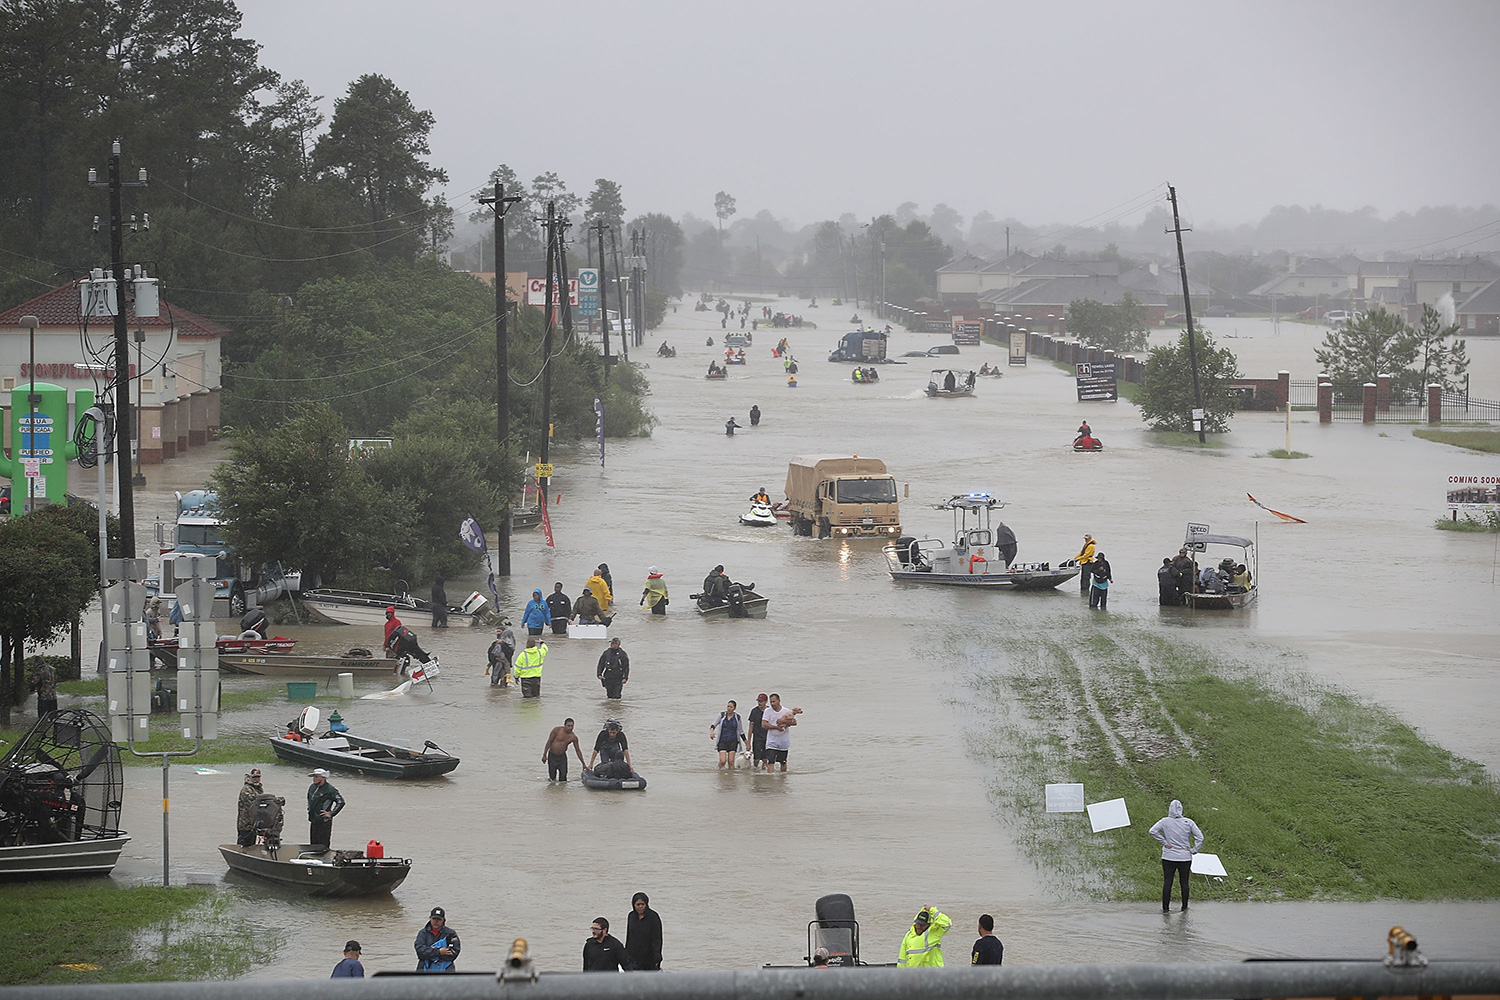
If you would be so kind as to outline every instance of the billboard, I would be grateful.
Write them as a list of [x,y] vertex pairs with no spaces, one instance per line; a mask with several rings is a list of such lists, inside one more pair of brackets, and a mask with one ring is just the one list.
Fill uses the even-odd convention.
[[1500,510],[1500,475],[1484,475],[1448,475],[1447,480],[1447,509],[1455,511],[1483,510],[1487,511]]
[[1079,363],[1075,365],[1075,378],[1078,401],[1118,401],[1118,391],[1114,362],[1097,363]]

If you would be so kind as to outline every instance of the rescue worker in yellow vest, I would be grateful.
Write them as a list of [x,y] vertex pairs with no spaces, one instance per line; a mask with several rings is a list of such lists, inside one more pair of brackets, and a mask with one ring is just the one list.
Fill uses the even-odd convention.
[[519,682],[522,692],[523,698],[539,698],[543,666],[548,650],[547,644],[536,637],[528,637],[527,647],[516,654],[510,674]]
[[943,967],[944,961],[940,941],[952,925],[951,918],[941,912],[934,906],[925,906],[916,916],[912,926],[903,939],[897,963],[898,967]]

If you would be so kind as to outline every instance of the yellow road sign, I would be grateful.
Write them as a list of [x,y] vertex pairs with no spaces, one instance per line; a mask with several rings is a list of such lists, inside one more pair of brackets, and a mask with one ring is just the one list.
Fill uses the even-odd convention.
[[553,464],[549,463],[537,463],[535,467],[535,473],[537,478],[552,478],[554,469]]

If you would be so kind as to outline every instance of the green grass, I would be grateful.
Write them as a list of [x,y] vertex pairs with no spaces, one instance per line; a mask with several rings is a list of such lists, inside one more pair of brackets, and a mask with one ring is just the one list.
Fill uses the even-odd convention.
[[1477,452],[1496,454],[1500,452],[1500,430],[1438,430],[1421,428],[1413,430],[1413,435],[1419,438],[1458,447]]
[[[1243,647],[1231,663],[1185,642],[1164,640],[1115,617],[1108,630],[1060,638],[995,636],[1002,660],[968,678],[982,720],[967,730],[971,754],[992,766],[991,795],[1001,813],[1015,824],[1020,844],[1066,888],[1093,898],[1144,900],[1160,897],[1159,847],[1145,833],[1178,797],[1208,837],[1204,850],[1221,855],[1231,878],[1204,884],[1205,898],[1239,900],[1500,899],[1500,792],[1481,766],[1431,745],[1385,710],[1310,684],[1286,656]],[[1048,781],[1083,782],[1088,802],[1124,797],[1132,826],[1095,835],[1082,814],[1045,814],[1041,786]]]
[[1266,453],[1266,456],[1276,459],[1303,459],[1311,457],[1308,453],[1293,450],[1289,451],[1285,449],[1273,449]]
[[1187,432],[1150,429],[1150,437],[1147,439],[1161,445],[1175,447],[1186,447],[1198,449],[1222,449],[1227,447],[1226,443],[1217,439],[1210,434],[1205,442],[1199,443],[1197,432]]
[[[8,985],[230,979],[244,975],[253,965],[268,962],[286,937],[282,932],[253,928],[245,920],[231,914],[230,898],[205,887],[121,887],[107,880],[73,880],[14,884],[0,895],[0,923],[13,929],[0,959],[0,981]],[[99,969],[66,969],[67,964],[93,965]]]
[[1145,394],[1145,386],[1121,380],[1117,382],[1119,397],[1139,406]]
[[1435,520],[1435,526],[1438,530],[1468,533],[1485,533],[1500,532],[1500,512],[1492,511],[1485,511],[1482,518],[1476,518],[1466,512],[1461,519],[1455,520],[1450,517],[1441,517]]

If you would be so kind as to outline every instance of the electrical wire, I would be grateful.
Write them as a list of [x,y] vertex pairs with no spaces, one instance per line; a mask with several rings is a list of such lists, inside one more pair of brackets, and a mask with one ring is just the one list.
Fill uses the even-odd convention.
[[241,214],[195,197],[157,179],[153,179],[153,185],[161,187],[197,204],[235,219],[266,227],[302,233],[322,235],[356,235],[362,232],[383,232],[370,228],[385,223],[423,215],[430,210],[430,205],[414,211],[388,217],[377,222],[354,223],[344,226],[316,227],[301,227],[272,222]]
[[368,252],[385,245],[410,236],[410,230],[404,230],[387,239],[346,251],[309,257],[291,258],[277,258],[239,252],[205,242],[158,221],[156,228],[180,237],[189,242],[234,257],[271,263],[307,263],[335,259]]

